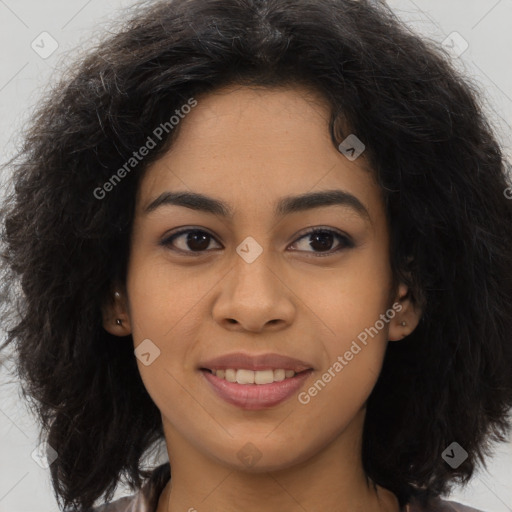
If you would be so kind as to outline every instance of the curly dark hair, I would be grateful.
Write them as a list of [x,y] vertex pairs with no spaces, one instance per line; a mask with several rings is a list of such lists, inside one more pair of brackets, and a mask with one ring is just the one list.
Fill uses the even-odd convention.
[[[271,87],[301,84],[319,92],[331,107],[329,131],[336,147],[351,132],[366,144],[365,154],[382,189],[391,228],[390,260],[395,283],[402,279],[410,288],[413,300],[424,308],[421,322],[405,343],[389,343],[380,377],[368,401],[363,437],[363,465],[370,479],[395,493],[402,507],[413,497],[424,502],[448,492],[454,483],[468,483],[477,464],[485,462],[492,442],[506,441],[511,427],[508,416],[512,403],[512,203],[503,192],[509,186],[504,153],[479,101],[480,89],[456,71],[440,44],[414,34],[387,6],[364,0],[174,0],[138,3],[116,32],[72,65],[47,94],[24,133],[23,146],[11,162],[14,185],[1,208],[3,319],[7,337],[2,349],[15,342],[17,375],[52,447],[59,453],[50,468],[53,488],[59,504],[88,508],[103,495],[109,502],[123,476],[133,491],[152,473],[141,466],[144,454],[163,438],[162,418],[139,377],[132,344],[123,345],[102,327],[102,306],[116,283],[124,283],[137,187],[146,168],[169,149],[180,128],[167,132],[155,149],[101,199],[95,194],[170,115],[188,101],[228,84]],[[440,454],[455,440],[468,452],[468,458],[455,470],[446,464]]]

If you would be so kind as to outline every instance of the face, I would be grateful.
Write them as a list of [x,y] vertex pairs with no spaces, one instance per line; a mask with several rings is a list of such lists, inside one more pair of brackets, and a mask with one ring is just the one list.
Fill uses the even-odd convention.
[[[140,373],[149,395],[161,411],[169,453],[178,453],[181,445],[209,460],[247,469],[250,456],[258,459],[253,471],[283,468],[304,461],[334,443],[353,442],[361,432],[365,403],[379,375],[388,341],[402,338],[415,327],[418,318],[408,301],[404,285],[392,291],[389,257],[389,232],[381,192],[367,167],[364,154],[351,161],[331,143],[328,128],[329,109],[319,96],[302,88],[258,89],[229,87],[202,97],[180,123],[180,133],[169,153],[148,168],[138,190],[126,286],[122,299],[109,314],[123,318],[123,326],[105,320],[107,329],[118,335],[132,334]],[[199,194],[207,199],[182,194]]]

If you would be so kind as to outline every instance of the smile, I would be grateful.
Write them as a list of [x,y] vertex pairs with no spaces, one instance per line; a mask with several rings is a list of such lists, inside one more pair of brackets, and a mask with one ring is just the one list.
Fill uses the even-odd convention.
[[201,373],[214,393],[229,404],[248,410],[259,410],[276,406],[297,393],[313,370],[309,369],[296,373],[292,370],[285,371],[284,369],[253,371],[245,369],[237,369],[215,370],[201,369]]

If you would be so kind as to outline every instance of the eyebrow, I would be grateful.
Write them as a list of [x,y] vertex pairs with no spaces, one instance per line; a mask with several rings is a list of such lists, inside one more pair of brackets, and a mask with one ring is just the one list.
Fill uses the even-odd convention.
[[[366,220],[372,223],[369,212],[357,197],[343,190],[335,189],[302,194],[295,196],[285,196],[278,201],[273,215],[280,216],[327,206],[338,205],[350,208]],[[234,215],[233,209],[226,203],[217,199],[196,192],[172,192],[168,191],[161,194],[144,208],[144,213],[149,213],[160,207],[168,205],[180,206],[226,218],[231,220]]]

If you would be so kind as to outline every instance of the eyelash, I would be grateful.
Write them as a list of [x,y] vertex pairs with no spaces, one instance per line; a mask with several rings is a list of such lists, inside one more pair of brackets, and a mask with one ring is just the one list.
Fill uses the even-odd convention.
[[[330,256],[344,249],[354,248],[354,244],[351,239],[337,231],[332,229],[315,227],[300,235],[292,245],[308,236],[319,233],[326,233],[334,235],[337,239],[343,243],[342,247],[337,249],[324,252],[304,251],[305,252],[311,252],[316,257],[323,257]],[[159,243],[165,247],[170,247],[173,241],[182,235],[193,232],[198,233],[204,233],[219,243],[209,232],[202,229],[194,228],[187,228],[179,231],[167,237]],[[195,257],[199,256],[208,251],[184,251],[180,249],[171,248],[170,250]]]

